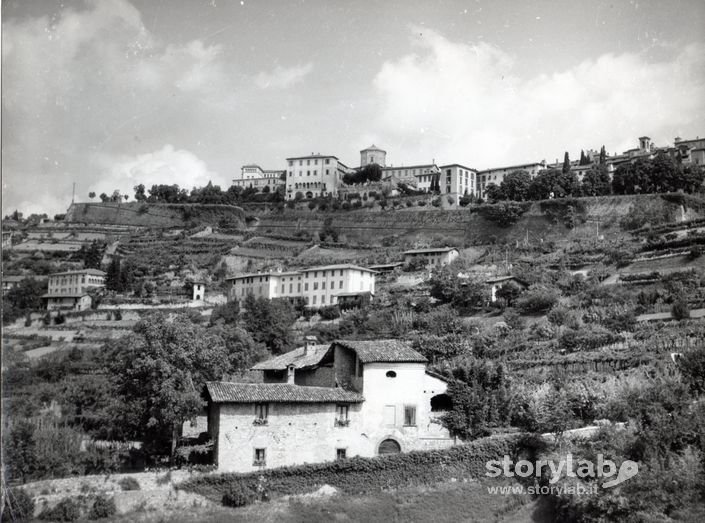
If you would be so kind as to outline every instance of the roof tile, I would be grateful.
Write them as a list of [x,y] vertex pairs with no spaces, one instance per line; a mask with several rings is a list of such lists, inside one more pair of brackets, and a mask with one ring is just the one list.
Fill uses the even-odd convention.
[[260,402],[283,403],[361,403],[365,398],[359,393],[339,388],[302,386],[291,384],[276,383],[260,384],[226,382],[206,382],[206,389],[211,401],[215,403],[255,403]]

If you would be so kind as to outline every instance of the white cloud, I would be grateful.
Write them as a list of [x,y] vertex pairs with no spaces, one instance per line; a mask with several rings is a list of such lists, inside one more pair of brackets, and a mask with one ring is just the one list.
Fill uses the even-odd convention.
[[313,70],[313,64],[309,62],[310,63],[288,67],[277,66],[274,70],[267,72],[260,72],[255,78],[255,83],[262,89],[272,88],[277,89],[285,89],[303,81],[306,76]]
[[581,149],[610,144],[619,151],[633,146],[638,136],[648,134],[660,145],[671,141],[680,129],[696,129],[705,119],[705,46],[696,43],[683,49],[671,61],[650,63],[637,54],[604,55],[595,60],[586,60],[565,71],[523,78],[514,73],[513,57],[496,47],[485,43],[474,45],[453,42],[425,28],[419,50],[396,60],[384,63],[374,80],[381,106],[376,126],[383,136],[391,138],[389,161],[393,163],[420,161],[458,162],[480,167],[561,157],[565,148],[574,154]]
[[189,150],[177,149],[168,144],[159,150],[130,157],[122,157],[118,158],[106,157],[100,159],[103,169],[101,180],[91,185],[88,190],[99,194],[103,192],[110,194],[116,189],[120,190],[122,194],[134,195],[133,187],[143,183],[148,190],[153,185],[165,184],[170,185],[176,184],[190,191],[193,187],[206,185],[209,181],[218,182],[218,175],[210,171],[205,163]]

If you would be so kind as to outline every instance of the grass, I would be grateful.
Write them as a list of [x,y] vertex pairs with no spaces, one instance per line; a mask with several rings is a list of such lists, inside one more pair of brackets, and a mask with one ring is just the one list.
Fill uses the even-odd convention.
[[168,521],[177,523],[195,521],[210,523],[231,522],[237,523],[260,522],[292,523],[296,522],[325,523],[331,521],[366,522],[431,522],[438,523],[462,521],[481,522],[532,521],[549,521],[549,519],[535,519],[536,514],[534,504],[528,495],[501,495],[487,493],[487,481],[464,483],[447,482],[428,487],[417,487],[362,496],[334,495],[329,497],[299,496],[233,509],[211,504],[173,511],[154,513],[128,514],[109,520],[122,523],[129,521],[157,522]]

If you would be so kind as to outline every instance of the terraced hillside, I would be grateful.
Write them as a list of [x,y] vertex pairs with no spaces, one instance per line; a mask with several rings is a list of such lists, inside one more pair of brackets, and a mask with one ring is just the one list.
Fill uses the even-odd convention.
[[230,228],[236,228],[244,226],[244,213],[241,208],[227,205],[181,204],[150,204],[138,202],[121,203],[109,202],[107,203],[77,203],[70,206],[66,214],[65,221],[92,224],[116,224],[141,227],[163,228],[176,227],[191,227],[204,224],[226,226]]

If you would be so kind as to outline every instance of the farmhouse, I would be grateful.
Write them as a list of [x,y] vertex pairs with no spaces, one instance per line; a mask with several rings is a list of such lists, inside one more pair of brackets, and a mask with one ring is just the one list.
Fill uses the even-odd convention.
[[405,264],[418,259],[425,260],[428,266],[440,266],[449,264],[459,256],[459,252],[456,248],[448,247],[443,248],[432,248],[409,250],[403,253]]
[[498,290],[506,286],[513,286],[520,290],[524,290],[529,287],[527,283],[520,279],[510,275],[511,276],[502,276],[486,280],[486,284],[490,285],[491,289],[491,302],[496,302],[497,298],[496,294]]
[[266,468],[327,461],[356,456],[374,456],[382,454],[441,448],[453,445],[454,440],[439,421],[439,416],[450,407],[446,380],[426,371],[426,358],[399,340],[355,341],[336,341],[328,345],[317,345],[310,338],[305,346],[257,365],[252,369],[263,372],[264,383],[208,382],[203,393],[208,403],[208,433],[214,444],[214,458],[219,470],[245,472]]

